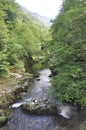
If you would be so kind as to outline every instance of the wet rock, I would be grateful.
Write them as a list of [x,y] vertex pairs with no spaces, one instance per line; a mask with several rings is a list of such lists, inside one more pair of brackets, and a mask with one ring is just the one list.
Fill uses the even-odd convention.
[[[31,101],[27,102],[22,105],[22,110],[27,112],[27,113],[29,113],[29,114],[36,114],[36,115],[49,114],[49,115],[57,114],[57,106],[49,101],[49,100],[40,100],[41,99],[37,100],[36,98],[35,101],[34,100],[31,100]],[[36,101],[36,102],[35,102]]]
[[35,73],[34,78],[38,78],[39,77],[39,73],[37,73],[39,72]]
[[52,77],[52,75],[47,76],[50,77]]
[[14,95],[16,95],[22,92],[26,91],[26,88],[20,87],[16,89],[14,93],[16,94]]
[[40,78],[37,78],[37,81],[40,81]]

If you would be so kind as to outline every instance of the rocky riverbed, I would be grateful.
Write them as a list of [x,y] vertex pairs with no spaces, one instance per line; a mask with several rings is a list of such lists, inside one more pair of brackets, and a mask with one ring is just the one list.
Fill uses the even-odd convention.
[[[16,92],[14,90],[14,95],[17,95],[12,97],[14,97],[12,101],[16,102],[7,106],[10,106],[11,111],[10,120],[8,120],[7,124],[0,128],[2,130],[42,130],[86,130],[86,110],[83,110],[79,112],[76,109],[76,108],[68,104],[63,104],[58,101],[58,100],[53,98],[49,93],[49,89],[51,86],[50,79],[51,81],[51,72],[49,69],[45,69],[39,72],[39,77],[35,77],[35,78],[34,82],[30,85],[32,86],[30,88],[27,83],[23,82],[26,84],[25,87],[24,87],[24,83],[23,86],[23,90],[19,87]],[[7,117],[5,120],[3,117],[4,121],[2,124],[6,122],[7,121]],[[17,101],[16,99],[17,102],[14,101],[15,97],[18,97]],[[26,88],[29,90],[25,89],[25,91],[24,92],[24,88]],[[20,101],[19,99],[23,96]],[[25,81],[27,81],[26,79]],[[6,110],[5,108],[4,110]]]
[[33,78],[33,76],[29,74],[20,75],[15,73],[12,73],[10,77],[5,80],[4,81],[3,86],[0,92],[0,126],[2,126],[8,121],[11,111],[11,106],[10,108],[11,104],[13,104],[15,102],[19,101],[26,93],[28,89],[31,85]]

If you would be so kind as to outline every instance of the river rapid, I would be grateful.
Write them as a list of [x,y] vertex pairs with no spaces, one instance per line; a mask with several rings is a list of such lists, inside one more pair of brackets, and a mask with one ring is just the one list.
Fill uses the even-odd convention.
[[[33,84],[29,89],[25,96],[26,97],[23,97],[22,101],[19,102],[15,104],[12,104],[12,113],[10,118],[7,124],[1,128],[0,129],[1,130],[82,130],[80,129],[79,129],[80,125],[86,118],[86,111],[84,110],[80,112],[77,112],[76,108],[67,104],[64,105],[60,103],[57,100],[53,99],[53,97],[49,95],[49,91],[48,91],[51,86],[50,79],[51,81],[50,74],[51,76],[51,71],[48,69],[44,69],[39,72],[39,77],[38,77],[35,79]],[[30,98],[36,99],[36,100],[45,98],[48,99],[54,103],[56,103],[59,110],[59,112],[54,115],[44,114],[46,115],[36,115],[28,114],[23,111],[22,112],[21,105],[28,100],[30,100]],[[84,130],[86,130],[86,129],[81,129]]]

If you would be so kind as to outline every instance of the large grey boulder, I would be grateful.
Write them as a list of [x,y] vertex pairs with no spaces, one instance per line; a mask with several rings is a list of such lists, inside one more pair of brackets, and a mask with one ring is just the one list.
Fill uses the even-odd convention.
[[48,114],[50,115],[57,114],[57,106],[53,103],[46,99],[30,99],[32,100],[28,101],[21,106],[23,111],[27,112],[29,114],[33,114],[37,115]]

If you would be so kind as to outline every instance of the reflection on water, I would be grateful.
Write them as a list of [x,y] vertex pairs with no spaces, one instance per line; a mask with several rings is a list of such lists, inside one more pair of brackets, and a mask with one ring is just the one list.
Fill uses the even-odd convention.
[[[1,130],[79,130],[79,127],[82,121],[85,120],[86,116],[86,111],[81,112],[79,113],[73,110],[72,111],[72,107],[67,105],[59,105],[59,111],[60,109],[59,115],[57,114],[56,116],[44,115],[43,116],[29,115],[23,112],[19,106],[18,105],[22,105],[18,103],[17,104],[13,104],[14,106],[17,105],[17,106],[18,108],[13,109],[12,113],[11,118],[8,122],[7,125],[1,128],[0,129]],[[50,79],[49,75],[51,75],[51,71],[49,69],[45,69],[41,71],[40,70],[38,79],[35,80],[31,88],[32,89],[29,89],[25,97],[24,97],[22,102],[29,100],[32,97],[37,99],[38,98],[47,98],[54,101],[56,104],[56,100],[55,100],[48,94],[48,90],[51,85],[50,83]],[[82,130],[86,130],[86,129],[82,129]],[[58,102],[57,103],[58,105]]]

